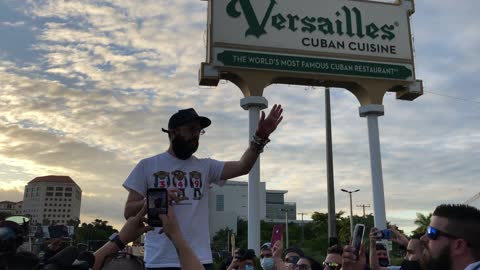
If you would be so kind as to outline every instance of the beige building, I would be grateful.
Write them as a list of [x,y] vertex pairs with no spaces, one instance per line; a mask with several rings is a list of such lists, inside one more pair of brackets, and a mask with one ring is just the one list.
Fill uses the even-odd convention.
[[0,201],[0,212],[9,213],[7,214],[14,215],[21,215],[22,213],[22,201],[18,202],[6,201]]
[[25,187],[23,205],[23,214],[30,216],[32,224],[39,223],[43,225],[60,224],[66,224],[70,220],[78,220],[80,216],[81,200],[82,191],[78,185],[68,176],[45,176],[38,177],[30,181]]

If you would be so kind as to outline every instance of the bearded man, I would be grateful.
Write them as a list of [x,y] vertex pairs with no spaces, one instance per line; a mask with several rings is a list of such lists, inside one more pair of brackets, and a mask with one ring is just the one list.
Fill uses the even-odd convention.
[[[159,187],[155,176],[160,172],[169,172],[174,180],[174,171],[177,175],[181,171],[183,175],[190,176],[191,185],[185,187],[182,202],[173,205],[180,227],[186,239],[204,266],[206,270],[213,269],[210,243],[208,213],[208,187],[212,184],[223,185],[226,180],[247,174],[251,169],[265,146],[269,141],[269,136],[277,127],[283,118],[281,105],[274,105],[267,118],[262,111],[256,132],[251,141],[250,145],[239,160],[223,162],[208,158],[198,158],[193,155],[199,147],[199,137],[205,133],[204,129],[211,125],[211,121],[207,117],[199,116],[193,108],[181,110],[171,116],[167,129],[161,129],[168,134],[170,144],[167,151],[158,155],[144,159],[135,167],[126,180],[123,185],[129,192],[124,212],[125,218],[135,216],[141,209],[148,189]],[[175,248],[164,234],[159,234],[160,228],[154,230],[147,233],[145,239],[145,261],[147,269],[180,269],[180,265]],[[169,198],[178,202],[177,191],[174,187],[169,187]]]

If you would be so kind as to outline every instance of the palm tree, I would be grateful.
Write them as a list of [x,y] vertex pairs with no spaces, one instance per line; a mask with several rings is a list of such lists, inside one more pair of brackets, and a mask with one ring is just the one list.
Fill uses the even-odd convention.
[[414,224],[418,226],[413,232],[415,234],[423,234],[427,231],[427,227],[429,226],[432,215],[432,213],[428,214],[428,216],[423,215],[425,214],[419,213],[418,212],[416,213],[417,217],[414,222]]

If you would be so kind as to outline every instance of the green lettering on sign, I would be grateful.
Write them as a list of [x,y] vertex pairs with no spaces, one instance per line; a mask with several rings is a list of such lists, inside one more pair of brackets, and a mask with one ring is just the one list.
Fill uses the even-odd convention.
[[328,59],[303,57],[282,55],[277,55],[258,53],[245,52],[226,50],[217,55],[217,60],[221,62],[226,66],[287,71],[299,72],[320,73],[380,78],[395,79],[405,80],[413,75],[412,70],[402,65],[387,64],[381,63],[363,62]]

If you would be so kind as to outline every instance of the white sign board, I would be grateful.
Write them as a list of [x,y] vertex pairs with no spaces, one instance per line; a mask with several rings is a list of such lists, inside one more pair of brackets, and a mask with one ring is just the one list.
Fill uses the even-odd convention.
[[[409,17],[414,11],[414,1],[400,0],[396,3],[387,3],[368,1],[348,0],[209,0],[209,57],[207,61],[215,66],[223,66],[308,73],[318,73],[411,81],[415,80]],[[343,72],[336,72],[342,65]]]

